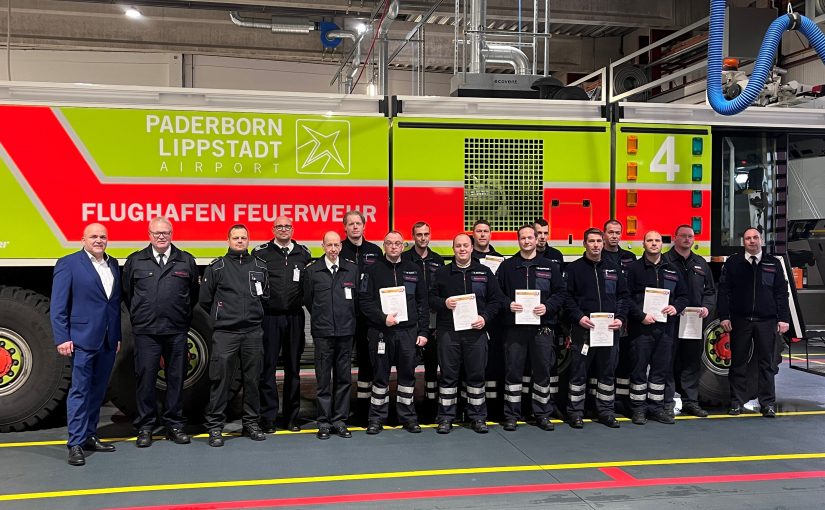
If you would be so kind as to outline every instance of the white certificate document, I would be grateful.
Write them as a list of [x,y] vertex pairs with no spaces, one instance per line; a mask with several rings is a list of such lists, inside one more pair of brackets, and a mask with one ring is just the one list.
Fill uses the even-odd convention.
[[478,312],[475,293],[450,297],[456,301],[456,307],[453,311],[453,317],[454,327],[456,331],[460,331],[472,329],[471,324],[477,320],[478,316]]
[[680,316],[679,323],[678,337],[684,339],[702,339],[703,335],[703,319],[698,315],[702,308],[696,307],[686,307]]
[[491,255],[485,257],[480,259],[480,263],[485,266],[491,269],[491,271],[495,274],[500,265],[504,261],[504,257]]
[[515,292],[515,302],[522,305],[523,311],[515,313],[515,324],[520,325],[540,325],[540,317],[532,311],[541,304],[540,297],[542,291],[535,289],[536,290],[517,289]]
[[643,306],[643,312],[652,315],[656,322],[667,322],[667,316],[661,311],[669,305],[669,299],[670,291],[665,289],[646,287]]
[[404,286],[398,286],[379,289],[382,312],[388,315],[396,312],[397,322],[403,322],[408,320],[408,316],[406,296],[406,291]]
[[614,321],[614,313],[591,313],[589,319],[594,323],[595,328],[590,330],[590,347],[609,347],[613,346],[614,336],[614,331],[609,329],[609,325]]

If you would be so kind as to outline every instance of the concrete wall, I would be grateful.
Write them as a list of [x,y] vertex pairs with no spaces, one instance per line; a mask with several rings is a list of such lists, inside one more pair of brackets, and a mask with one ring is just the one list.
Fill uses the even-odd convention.
[[[329,85],[338,66],[331,64],[312,64],[259,59],[164,53],[41,50],[12,50],[11,55],[11,79],[15,81],[29,81],[159,86],[304,92],[337,93],[337,85]],[[427,95],[449,95],[449,74],[427,73],[425,87]],[[412,91],[412,72],[390,71],[390,86],[392,94],[409,95]],[[8,79],[7,54],[0,51],[0,79]],[[355,93],[366,93],[368,69],[361,78]]]

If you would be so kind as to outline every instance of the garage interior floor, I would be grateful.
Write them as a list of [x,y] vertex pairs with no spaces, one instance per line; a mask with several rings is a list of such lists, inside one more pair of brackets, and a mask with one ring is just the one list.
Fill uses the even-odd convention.
[[[0,435],[0,509],[182,509],[309,508],[424,509],[468,508],[662,509],[823,508],[825,477],[825,378],[789,368],[788,359],[796,366],[805,366],[804,349],[796,345],[789,356],[787,349],[777,378],[778,418],[770,420],[753,411],[731,418],[724,408],[711,408],[710,418],[679,417],[675,426],[652,422],[638,427],[623,419],[620,430],[589,422],[580,431],[558,422],[554,432],[545,432],[532,425],[522,425],[513,433],[493,424],[488,435],[479,435],[466,428],[457,428],[447,436],[437,435],[432,425],[416,435],[392,427],[373,437],[354,427],[351,440],[334,436],[325,442],[315,438],[315,422],[305,422],[302,432],[277,431],[261,443],[231,434],[223,448],[209,448],[202,433],[189,446],[158,439],[151,448],[135,449],[132,425],[110,405],[103,410],[100,437],[117,445],[116,453],[91,453],[84,468],[66,465],[65,427]],[[304,375],[305,416],[313,416],[311,369]],[[825,347],[811,344],[809,365],[825,366]],[[238,421],[226,427],[227,432],[238,432]]]

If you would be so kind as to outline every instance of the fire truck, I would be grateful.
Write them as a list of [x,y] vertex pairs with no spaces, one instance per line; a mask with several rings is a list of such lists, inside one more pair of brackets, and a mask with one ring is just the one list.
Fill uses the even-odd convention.
[[[644,232],[655,228],[668,240],[677,225],[688,223],[696,230],[696,252],[715,261],[736,251],[745,227],[759,225],[773,253],[794,253],[793,242],[815,239],[824,189],[810,187],[825,161],[825,110],[752,109],[731,119],[702,106],[584,101],[426,97],[376,97],[6,82],[0,85],[0,185],[4,205],[0,231],[0,432],[38,426],[62,407],[70,381],[70,360],[56,354],[48,315],[52,269],[57,258],[79,249],[83,225],[98,221],[109,228],[109,254],[121,260],[147,244],[147,221],[163,214],[174,224],[174,244],[193,253],[202,267],[225,251],[227,226],[245,222],[254,241],[269,240],[272,221],[280,214],[294,218],[295,238],[320,255],[320,239],[326,230],[341,230],[344,212],[357,208],[367,217],[366,237],[378,240],[390,227],[408,233],[417,220],[431,224],[433,248],[449,255],[451,239],[481,217],[491,222],[495,248],[506,254],[515,253],[517,227],[543,216],[550,222],[550,242],[571,260],[581,255],[582,231],[614,217],[625,225],[625,247],[640,253]],[[184,403],[190,417],[200,413],[208,396],[207,366],[211,340],[208,316],[198,309],[189,333]],[[713,321],[706,327],[702,397],[720,403],[727,397],[726,372],[731,359],[726,337]],[[127,414],[134,410],[134,381],[128,313],[123,312],[124,340],[109,387],[109,398]],[[810,334],[802,319],[806,306],[817,308],[822,280],[810,262],[823,254],[802,248],[794,263],[806,269],[808,288],[792,292],[793,336]],[[162,371],[157,386],[164,388]]]

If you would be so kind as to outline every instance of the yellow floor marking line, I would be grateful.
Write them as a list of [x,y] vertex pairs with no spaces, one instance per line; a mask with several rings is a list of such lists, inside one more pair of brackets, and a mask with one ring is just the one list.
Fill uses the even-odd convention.
[[[683,415],[674,418],[679,421],[714,419],[728,419],[761,418],[761,414],[757,412],[745,412],[736,416],[725,414],[712,414],[705,418]],[[65,440],[47,440],[45,441],[15,442],[0,443],[0,448],[51,446],[65,446]],[[825,414],[825,410],[804,411],[776,412],[777,417],[819,416]],[[315,434],[318,429],[303,429],[297,432],[279,431],[275,434],[267,434],[276,436],[310,434]],[[101,438],[101,442],[132,442],[137,440],[136,436],[129,437]],[[240,432],[223,433],[223,437],[240,437]],[[384,430],[401,430],[402,426],[384,426]],[[209,434],[203,433],[190,436],[194,438],[208,438]],[[631,422],[629,418],[616,416],[619,422]],[[352,431],[363,431],[367,429],[360,427],[348,427]],[[165,436],[159,435],[153,435],[154,440],[164,440]],[[437,424],[420,425],[424,428],[436,428]],[[553,419],[552,422],[556,424],[565,424],[563,420]],[[491,426],[499,426],[498,422],[486,422]],[[586,419],[585,422],[597,423],[597,420],[590,420]],[[455,428],[460,428],[464,425],[454,424]],[[526,425],[526,422],[518,421],[519,425]]]
[[154,485],[122,486],[99,488],[8,494],[0,494],[0,501],[12,501],[100,495],[163,491],[285,485],[388,479],[437,476],[462,475],[589,469],[617,467],[702,464],[771,461],[825,459],[825,452],[807,453],[775,454],[747,456],[652,459],[533,465],[498,466],[368,473],[247,480],[200,482]]

